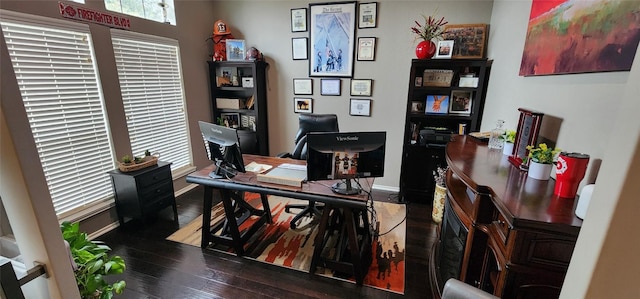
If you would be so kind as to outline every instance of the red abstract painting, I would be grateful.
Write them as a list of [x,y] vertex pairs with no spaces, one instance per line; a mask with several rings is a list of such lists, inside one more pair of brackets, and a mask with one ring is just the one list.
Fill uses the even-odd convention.
[[640,1],[618,0],[533,0],[519,75],[526,76],[614,71],[630,71],[640,39]]

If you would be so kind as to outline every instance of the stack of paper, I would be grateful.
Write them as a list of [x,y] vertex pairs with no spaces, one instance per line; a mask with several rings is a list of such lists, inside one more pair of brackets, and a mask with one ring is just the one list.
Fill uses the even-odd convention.
[[298,187],[302,187],[302,183],[306,180],[307,173],[305,165],[300,165],[284,163],[266,173],[257,175],[257,181],[262,182],[278,184],[291,186]]

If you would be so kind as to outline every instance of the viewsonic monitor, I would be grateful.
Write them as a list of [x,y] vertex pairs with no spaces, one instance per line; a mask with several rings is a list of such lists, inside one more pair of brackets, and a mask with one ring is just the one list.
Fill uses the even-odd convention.
[[386,132],[313,132],[307,134],[307,145],[308,149],[307,160],[307,177],[309,181],[342,179],[344,181],[331,186],[334,192],[342,194],[357,194],[361,191],[357,187],[352,185],[351,180],[360,178],[379,177],[384,175],[385,146],[386,142]]
[[209,153],[210,153],[209,159],[216,163],[216,170],[209,175],[213,178],[232,178],[238,171],[245,173],[244,163],[239,145],[239,139],[236,129],[226,127],[205,122],[199,120],[199,126],[204,139],[208,142]]

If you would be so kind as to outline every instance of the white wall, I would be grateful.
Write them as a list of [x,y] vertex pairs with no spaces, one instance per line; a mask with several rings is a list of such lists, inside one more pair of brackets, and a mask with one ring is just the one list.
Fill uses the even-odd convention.
[[[415,58],[415,48],[414,35],[410,29],[422,14],[429,15],[437,11],[437,15],[443,16],[453,24],[468,23],[489,23],[492,1],[378,1],[378,16],[377,29],[357,29],[356,37],[377,37],[375,61],[354,61],[354,79],[373,79],[372,117],[349,116],[349,79],[342,79],[341,96],[320,96],[320,78],[314,78],[313,113],[337,113],[341,131],[387,131],[387,146],[385,170],[385,177],[377,179],[374,185],[398,190],[406,104],[411,59]],[[293,111],[293,78],[308,78],[309,60],[291,60],[291,37],[308,37],[309,32],[292,33],[290,23],[290,8],[308,7],[309,1],[217,1],[213,15],[227,22],[232,31],[234,38],[245,39],[247,47],[255,46],[264,54],[270,65],[268,72],[268,102],[270,155],[290,151],[293,147],[293,138],[298,127],[297,115]]]
[[[489,57],[494,59],[482,125],[482,131],[492,130],[497,119],[506,119],[505,127],[516,130],[519,114],[517,109],[521,107],[543,112],[547,118],[552,117],[561,119],[556,146],[565,151],[587,153],[591,158],[590,167],[599,163],[592,163],[603,158],[607,145],[604,141],[612,130],[619,106],[623,99],[623,92],[629,82],[629,72],[615,72],[527,77],[518,76],[524,46],[531,1],[509,1],[502,0],[494,2],[489,40]],[[587,173],[592,173],[590,168]]]
[[639,142],[640,122],[637,113],[640,109],[639,95],[640,70],[637,53],[631,72],[622,72],[526,77],[518,76],[531,4],[531,0],[496,0],[493,6],[489,44],[489,57],[494,59],[485,109],[482,130],[490,130],[497,119],[505,119],[508,127],[515,128],[519,115],[516,108],[522,107],[534,109],[561,120],[557,146],[564,150],[588,153],[591,157],[588,173],[592,171],[593,165],[602,160],[597,182],[590,206],[584,221],[560,298],[640,298],[640,288],[636,280],[640,275],[640,239],[636,233],[640,227],[635,215],[640,209],[640,204],[638,200],[640,175],[640,146]]

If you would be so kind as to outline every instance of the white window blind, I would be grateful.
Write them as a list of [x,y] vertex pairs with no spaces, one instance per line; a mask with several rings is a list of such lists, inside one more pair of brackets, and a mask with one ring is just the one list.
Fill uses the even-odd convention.
[[0,22],[18,84],[56,213],[61,218],[103,200],[112,199],[113,193],[107,171],[114,169],[114,161],[96,66],[94,62],[92,44],[88,26],[66,22],[34,19],[33,22],[25,21],[24,16],[14,18],[3,12]]
[[174,163],[170,166],[174,171],[192,165],[192,159],[187,127],[181,70],[179,62],[179,50],[177,41],[168,39],[117,30],[112,30],[112,40],[127,123],[133,155],[140,155],[147,150],[159,153],[161,160]]

